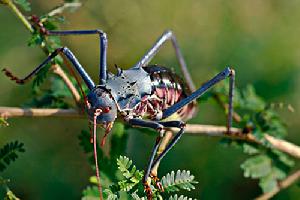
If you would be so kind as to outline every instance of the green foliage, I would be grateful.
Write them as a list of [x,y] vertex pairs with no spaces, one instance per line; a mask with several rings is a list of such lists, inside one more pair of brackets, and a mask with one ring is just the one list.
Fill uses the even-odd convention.
[[13,0],[14,2],[15,3],[19,5],[23,9],[26,11],[31,11],[30,3],[26,0]]
[[[37,87],[34,87],[32,93],[34,96],[31,100],[23,104],[23,106],[28,107],[49,108],[68,108],[72,106],[72,104],[74,104],[72,95],[62,80],[51,77],[49,86],[45,89]],[[33,81],[39,80],[39,78],[37,78]]]
[[13,142],[8,143],[1,148],[0,151],[0,172],[3,172],[7,167],[9,165],[18,158],[18,154],[21,153],[25,152],[24,145],[24,144],[17,141]]
[[192,198],[189,198],[182,195],[178,196],[177,194],[175,195],[170,197],[169,200],[192,200]]
[[183,170],[183,171],[178,170],[176,173],[176,177],[175,174],[175,172],[173,170],[172,172],[167,174],[163,177],[161,181],[165,191],[169,192],[173,192],[178,191],[181,189],[191,191],[189,190],[195,189],[195,186],[192,184],[197,184],[198,182],[194,180],[194,176],[190,174],[190,171]]
[[[115,199],[130,198],[140,200],[146,199],[142,182],[144,172],[142,170],[138,170],[131,160],[125,156],[120,156],[117,160],[117,167],[116,175],[121,174],[116,182],[113,183],[108,187],[104,189],[104,195],[105,199]],[[190,171],[183,170],[183,171],[178,170],[175,177],[174,171],[163,176],[162,180],[162,184],[166,192],[170,193],[177,192],[181,190],[185,190],[189,191],[196,188],[192,185],[198,183],[194,180],[194,176],[190,174]],[[92,187],[88,186],[83,192],[83,196],[82,199],[92,199],[99,196],[96,185]],[[163,194],[155,187],[151,186],[153,193],[153,199],[162,199],[165,194]],[[186,197],[180,196],[175,195],[175,196],[169,198],[182,199],[186,199]],[[92,183],[96,184],[96,180]]]
[[[287,132],[285,124],[281,120],[279,116],[274,109],[274,106],[268,105],[262,98],[257,95],[253,86],[249,85],[243,90],[236,89],[235,93],[234,106],[235,111],[241,113],[241,122],[237,123],[237,125],[244,129],[245,133],[251,132],[262,145],[257,144],[244,141],[233,141],[229,139],[222,140],[228,144],[233,144],[241,148],[245,154],[251,155],[241,165],[241,167],[244,171],[244,176],[254,179],[259,179],[259,185],[264,192],[268,192],[276,188],[278,181],[285,178],[290,170],[294,165],[294,161],[289,156],[284,153],[274,149],[272,147],[264,138],[264,134],[268,134],[278,138],[283,138]],[[228,82],[225,81],[224,84],[221,84],[211,91],[210,97],[216,97],[220,98],[222,102],[227,102],[228,86],[227,88]]]
[[9,125],[9,124],[4,117],[0,117],[0,127],[5,127]]
[[258,178],[268,175],[271,171],[272,165],[271,160],[268,156],[264,155],[256,155],[258,156],[254,156],[246,160],[241,166],[244,170],[244,175],[245,177]]
[[97,186],[87,186],[87,188],[83,190],[83,194],[82,192],[83,195],[82,200],[98,200],[99,198],[99,192]]
[[9,189],[6,193],[6,197],[5,195],[4,200],[21,200],[17,197],[16,196],[11,190],[10,191]]
[[[137,170],[135,165],[132,165],[132,160],[131,160],[125,156],[120,156],[117,160],[118,169],[120,170],[123,176],[127,179],[132,182],[132,187],[130,188],[131,190],[133,186],[141,180],[143,176],[143,172],[138,170]],[[126,187],[124,191],[129,191]]]

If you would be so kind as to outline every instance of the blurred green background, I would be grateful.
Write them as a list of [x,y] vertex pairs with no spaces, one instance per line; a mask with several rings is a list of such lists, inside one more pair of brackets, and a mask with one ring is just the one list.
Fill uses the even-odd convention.
[[[300,2],[295,0],[284,1],[280,0],[227,1],[223,0],[167,0],[163,1],[127,0],[89,0],[76,12],[66,14],[67,22],[61,29],[92,29],[99,28],[107,32],[109,41],[108,62],[112,72],[114,63],[126,69],[134,64],[166,29],[172,29],[175,33],[195,83],[198,86],[228,65],[235,67],[238,87],[243,88],[248,84],[253,84],[260,95],[269,102],[281,102],[292,105],[295,110],[294,114],[284,109],[279,110],[288,127],[288,140],[300,145],[299,125],[300,71]],[[3,176],[11,179],[11,188],[21,199],[79,199],[83,188],[88,184],[88,177],[93,173],[79,144],[77,137],[81,129],[87,129],[87,120],[77,119],[36,119],[9,119],[10,127],[0,129],[0,146],[16,139],[25,143],[26,152],[6,170]],[[219,144],[219,139],[215,138],[185,136],[161,163],[160,174],[179,169],[190,169],[199,182],[197,189],[188,195],[200,199],[251,199],[262,193],[256,181],[244,178],[239,166],[246,157],[239,149],[227,148]],[[26,46],[30,35],[13,13],[4,6],[0,6],[0,67],[8,67],[17,75],[22,76],[28,73],[45,58],[40,49]],[[96,80],[98,71],[98,41],[96,36],[76,37],[63,37],[63,44],[71,49],[91,76]],[[20,87],[8,80],[4,75],[0,75],[0,106],[18,106],[30,99],[31,83]],[[139,168],[144,168],[155,136],[130,134],[126,155],[133,159]],[[225,125],[224,114],[215,104],[203,103],[199,107],[199,115],[190,122]],[[153,62],[179,69],[172,49],[169,43],[161,51]],[[62,1],[32,1],[32,13],[40,15],[50,10]],[[300,188],[295,185],[279,193],[274,199],[300,199]]]

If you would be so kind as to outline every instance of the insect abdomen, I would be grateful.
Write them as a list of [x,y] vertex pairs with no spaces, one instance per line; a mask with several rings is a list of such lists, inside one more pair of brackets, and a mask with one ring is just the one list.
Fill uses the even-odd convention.
[[[151,80],[152,90],[152,94],[144,97],[144,101],[141,102],[135,110],[139,115],[145,116],[149,118],[157,118],[157,114],[162,112],[164,110],[178,102],[182,99],[188,96],[190,93],[185,84],[180,77],[173,72],[167,68],[160,66],[154,65],[144,67],[144,70],[149,73]],[[195,103],[191,103],[179,110],[177,112],[176,120],[185,120],[192,117],[195,110]]]

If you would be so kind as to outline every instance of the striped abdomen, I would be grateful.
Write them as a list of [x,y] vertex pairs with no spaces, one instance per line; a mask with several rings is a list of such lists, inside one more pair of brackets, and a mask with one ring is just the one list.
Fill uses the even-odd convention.
[[[169,107],[180,101],[182,99],[188,96],[190,92],[180,77],[173,72],[167,68],[161,66],[153,65],[144,67],[144,70],[149,73],[151,79],[152,89],[152,94],[144,96],[141,102],[134,110],[134,113],[140,116],[152,119],[160,118],[157,115],[162,112]],[[177,111],[176,120],[185,120],[190,118],[193,116],[195,109],[195,103],[193,102],[185,106],[181,109]]]

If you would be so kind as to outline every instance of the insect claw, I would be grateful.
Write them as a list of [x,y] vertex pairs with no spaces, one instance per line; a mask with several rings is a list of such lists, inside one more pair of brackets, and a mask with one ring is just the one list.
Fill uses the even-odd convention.
[[26,79],[19,79],[18,77],[14,76],[12,72],[5,68],[4,69],[3,67],[2,72],[4,72],[4,74],[8,77],[9,77],[10,80],[14,81],[18,84],[24,84]]
[[152,173],[151,172],[150,177],[154,182],[158,189],[162,192],[164,192],[164,188],[163,188],[162,184],[157,176]]
[[148,182],[146,180],[144,183],[144,188],[147,195],[147,199],[150,200],[152,200],[152,194],[153,196],[152,190]]
[[164,192],[164,189],[161,182],[159,181],[157,181],[156,184],[157,188],[162,192]]

